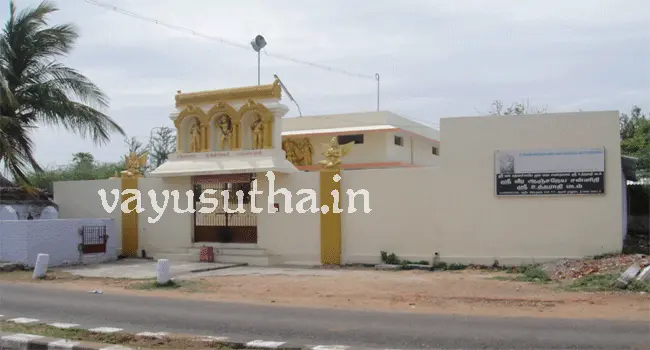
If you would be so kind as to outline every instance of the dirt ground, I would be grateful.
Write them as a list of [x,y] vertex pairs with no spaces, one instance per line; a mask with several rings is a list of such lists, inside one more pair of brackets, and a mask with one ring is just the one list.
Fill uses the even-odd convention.
[[497,280],[493,278],[504,273],[470,270],[452,272],[406,271],[342,270],[338,274],[323,276],[254,275],[203,277],[176,289],[132,289],[149,282],[126,280],[87,278],[80,278],[58,273],[43,281],[32,281],[29,273],[10,273],[0,275],[1,280],[13,283],[38,283],[49,287],[88,291],[101,290],[106,294],[113,293],[156,296],[211,301],[227,301],[270,305],[367,310],[515,317],[519,316],[573,318],[595,318],[650,321],[650,295],[630,292],[614,293],[596,293],[570,292],[561,290],[556,283],[546,284]]

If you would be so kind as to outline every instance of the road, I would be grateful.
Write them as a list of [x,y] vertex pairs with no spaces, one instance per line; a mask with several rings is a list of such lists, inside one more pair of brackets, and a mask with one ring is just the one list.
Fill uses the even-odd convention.
[[96,327],[116,327],[131,331],[171,332],[284,341],[297,344],[343,345],[368,348],[417,349],[507,348],[564,349],[617,349],[647,347],[650,343],[650,330],[647,323],[595,320],[544,319],[468,317],[464,316],[367,312],[325,309],[315,309],[208,302],[115,294],[93,294],[49,288],[45,286],[4,284],[0,283],[0,314],[39,319],[40,321],[73,323]]

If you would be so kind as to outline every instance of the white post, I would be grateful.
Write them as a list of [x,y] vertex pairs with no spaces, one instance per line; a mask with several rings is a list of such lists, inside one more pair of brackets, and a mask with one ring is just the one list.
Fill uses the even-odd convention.
[[159,261],[158,259],[157,270],[157,284],[165,284],[169,283],[170,279],[169,272],[169,260],[167,259],[160,259]]
[[45,277],[48,267],[49,259],[49,255],[47,254],[38,254],[33,275],[33,279],[41,278]]

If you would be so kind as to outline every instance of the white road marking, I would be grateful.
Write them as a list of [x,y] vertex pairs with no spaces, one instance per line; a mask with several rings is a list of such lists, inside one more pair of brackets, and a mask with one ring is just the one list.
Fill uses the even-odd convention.
[[48,349],[72,349],[76,346],[80,344],[81,343],[77,341],[73,341],[65,339],[61,339],[48,343]]
[[339,345],[319,345],[314,347],[313,346],[312,350],[345,350],[350,348],[349,346]]
[[79,324],[63,323],[52,323],[47,325],[62,329],[66,329],[75,328],[80,326]]
[[24,318],[14,318],[7,321],[21,324],[33,323],[39,321],[38,319]]
[[209,342],[216,341],[227,341],[228,339],[228,337],[221,337],[209,336],[205,336],[200,338],[201,341]]
[[276,348],[280,346],[286,342],[265,341],[261,340],[255,340],[250,342],[249,342],[245,345],[249,347],[268,348]]
[[123,330],[122,328],[106,327],[99,327],[97,328],[89,329],[89,331],[97,333],[113,333],[118,332]]
[[164,332],[156,332],[158,333],[152,332],[140,332],[142,333],[138,333],[135,335],[142,337],[157,339],[163,339],[167,337],[168,335],[168,333]]
[[14,334],[1,337],[2,341],[3,339],[3,345],[7,345],[8,344],[4,344],[5,341],[9,342],[20,343],[26,343],[32,340],[43,338],[43,336],[28,334],[16,333],[18,334]]

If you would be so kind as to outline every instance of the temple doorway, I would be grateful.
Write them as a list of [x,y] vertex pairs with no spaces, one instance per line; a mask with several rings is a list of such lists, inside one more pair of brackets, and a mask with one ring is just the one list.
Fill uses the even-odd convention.
[[[244,243],[257,243],[257,215],[251,211],[250,191],[252,187],[252,182],[255,178],[255,174],[232,174],[228,175],[202,176],[193,176],[194,198],[196,211],[194,215],[194,242]],[[229,213],[225,211],[227,201],[227,206],[231,211],[238,207],[238,200],[237,192],[243,192],[243,206],[244,212]],[[208,188],[217,192],[213,194],[204,193],[204,199],[215,198],[218,204],[215,209],[213,204],[199,198]],[[210,209],[210,213],[199,213],[200,208]]]

